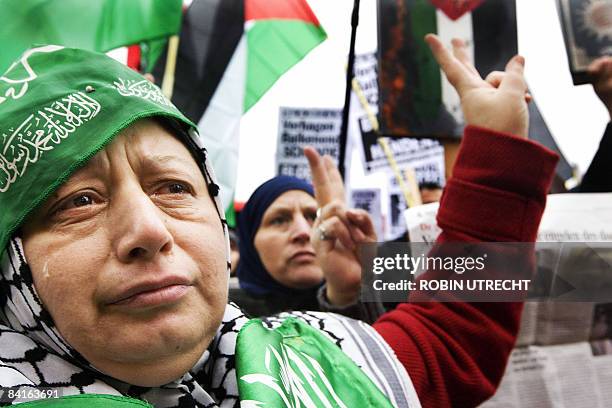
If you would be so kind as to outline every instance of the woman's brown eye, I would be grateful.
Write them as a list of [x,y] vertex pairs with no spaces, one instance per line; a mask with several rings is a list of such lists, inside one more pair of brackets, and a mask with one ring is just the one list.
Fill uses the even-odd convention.
[[282,225],[289,222],[290,220],[290,218],[286,216],[278,216],[269,221],[271,225]]
[[83,194],[76,197],[72,200],[72,204],[76,207],[81,207],[93,204],[93,200],[91,196]]
[[173,183],[168,186],[168,188],[170,193],[173,194],[180,194],[189,193],[188,189],[185,185],[178,183]]

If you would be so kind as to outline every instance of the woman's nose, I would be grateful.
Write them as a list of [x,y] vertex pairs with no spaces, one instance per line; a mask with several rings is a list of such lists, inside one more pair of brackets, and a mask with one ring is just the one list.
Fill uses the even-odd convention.
[[130,199],[118,208],[117,243],[116,249],[118,258],[123,262],[132,262],[138,260],[151,260],[159,254],[170,253],[173,247],[173,238],[164,221],[167,216],[153,203],[148,195],[141,191],[139,194],[132,194]]
[[300,214],[295,216],[292,223],[291,240],[295,242],[308,242],[310,239],[311,225],[308,221],[303,215]]

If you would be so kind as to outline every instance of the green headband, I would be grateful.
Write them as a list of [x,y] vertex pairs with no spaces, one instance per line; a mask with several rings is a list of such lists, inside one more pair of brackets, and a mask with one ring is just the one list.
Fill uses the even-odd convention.
[[0,250],[5,248],[9,238],[20,226],[25,218],[77,170],[123,130],[140,118],[155,116],[170,117],[189,127],[196,128],[161,92],[157,87],[129,68],[105,55],[82,50],[49,45],[28,50],[0,78]]

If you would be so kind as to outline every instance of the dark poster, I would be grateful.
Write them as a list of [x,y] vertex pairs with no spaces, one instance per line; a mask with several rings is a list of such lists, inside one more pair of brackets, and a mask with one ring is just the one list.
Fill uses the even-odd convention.
[[[434,137],[461,137],[464,125],[457,96],[444,84],[441,72],[424,40],[426,33],[438,33],[444,42],[450,43],[449,35],[467,40],[468,46],[474,53],[476,67],[484,76],[493,70],[503,70],[507,61],[517,53],[516,0],[486,0],[472,11],[465,12],[458,20],[452,20],[442,11],[438,11],[429,0],[379,0],[379,39],[381,102],[380,116],[383,134],[393,136]],[[477,6],[478,2],[467,2],[470,7]],[[436,4],[457,2],[439,0]]]

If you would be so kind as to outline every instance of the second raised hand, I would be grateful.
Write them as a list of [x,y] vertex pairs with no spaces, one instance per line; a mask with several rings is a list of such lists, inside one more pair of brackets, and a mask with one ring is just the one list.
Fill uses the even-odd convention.
[[517,55],[509,61],[503,74],[497,82],[492,77],[488,81],[483,79],[466,56],[465,46],[462,41],[453,40],[453,52],[446,48],[436,35],[428,34],[425,39],[438,63],[450,82],[457,91],[461,99],[462,110],[467,124],[487,128],[492,130],[526,138],[528,131],[529,117],[527,103],[527,87],[524,76],[524,58]]

